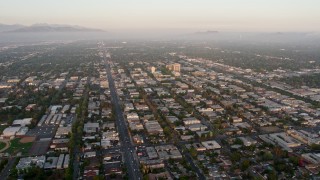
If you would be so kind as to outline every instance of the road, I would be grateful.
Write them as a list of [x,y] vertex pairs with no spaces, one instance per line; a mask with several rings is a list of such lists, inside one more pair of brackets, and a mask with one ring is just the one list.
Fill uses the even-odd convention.
[[[76,142],[73,148],[73,158],[74,156],[73,165],[73,172],[72,176],[74,180],[77,180],[79,175],[79,170],[80,162],[79,162],[81,154],[80,148],[78,144]],[[81,138],[77,132],[75,132],[75,139],[80,138]],[[74,125],[76,121],[75,119],[74,123]]]
[[128,128],[126,125],[123,113],[119,103],[119,98],[118,98],[113,78],[111,72],[110,62],[107,62],[106,66],[107,72],[107,76],[109,84],[110,91],[111,97],[111,101],[114,106],[116,115],[116,123],[118,130],[121,144],[128,173],[129,179],[138,180],[142,179],[142,175],[140,171],[139,165],[135,150],[135,146],[133,144],[129,133]]
[[205,180],[206,178],[202,171],[194,162],[191,156],[188,152],[183,150],[183,147],[185,143],[181,142],[179,142],[177,146],[180,152],[182,152],[183,156],[184,156],[186,161],[188,162],[195,173],[199,180]]
[[0,179],[4,179],[8,179],[9,174],[10,176],[10,171],[13,167],[16,161],[16,157],[12,158],[9,158],[8,161],[7,165],[5,167],[0,174],[0,178],[1,177]]
[[4,152],[4,151],[10,147],[10,141],[8,140],[0,140],[0,142],[2,142],[6,144],[5,147],[0,150],[0,153]]

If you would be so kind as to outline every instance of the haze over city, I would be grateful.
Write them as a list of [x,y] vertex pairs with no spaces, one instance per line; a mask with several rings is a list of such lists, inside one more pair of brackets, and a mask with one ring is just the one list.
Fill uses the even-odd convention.
[[27,1],[12,0],[8,1],[2,1],[0,9],[0,22],[6,24],[18,24],[29,25],[38,23],[61,24],[69,24],[102,29],[108,31],[147,31],[152,30],[157,32],[166,31],[177,31],[188,32],[208,30],[224,31],[249,32],[316,32],[320,31],[320,25],[318,22],[320,18],[320,12],[319,10],[320,2],[316,0],[271,0],[267,1],[245,0],[227,0],[223,1],[217,0],[165,0],[161,1],[149,0],[110,0],[106,1],[102,0],[73,0],[67,1],[59,0],[51,1],[31,0]]

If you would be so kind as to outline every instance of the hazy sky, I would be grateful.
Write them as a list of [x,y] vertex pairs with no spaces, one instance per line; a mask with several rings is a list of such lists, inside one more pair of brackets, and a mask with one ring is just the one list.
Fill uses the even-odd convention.
[[18,23],[28,25],[38,23],[71,24],[103,29],[108,30],[148,30],[152,29],[185,30],[194,30],[198,31],[207,30],[232,31],[320,31],[320,0],[0,0],[0,23],[11,24]]

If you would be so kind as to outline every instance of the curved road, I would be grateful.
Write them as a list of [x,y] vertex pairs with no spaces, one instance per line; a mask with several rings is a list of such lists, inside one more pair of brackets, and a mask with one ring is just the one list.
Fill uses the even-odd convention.
[[0,150],[0,153],[4,152],[6,150],[10,147],[10,141],[6,140],[0,140],[0,142],[2,142],[6,144],[6,146]]

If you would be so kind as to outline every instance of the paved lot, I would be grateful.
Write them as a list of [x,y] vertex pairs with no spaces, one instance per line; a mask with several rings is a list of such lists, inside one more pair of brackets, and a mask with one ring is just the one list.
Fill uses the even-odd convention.
[[43,141],[37,140],[39,141],[34,142],[32,146],[29,151],[29,153],[31,156],[35,156],[42,155],[46,154],[51,142],[50,140]]
[[[51,140],[54,136],[58,127],[58,125],[41,125],[43,126],[38,126],[34,128],[27,133],[28,136],[35,136],[37,137],[35,142],[33,144],[29,151],[29,154],[33,156],[41,155],[46,154],[47,151],[50,145],[51,141],[50,138]],[[49,139],[47,140],[40,140],[42,139]]]
[[58,127],[58,125],[45,125],[41,126],[38,126],[30,130],[27,134],[29,136],[35,136],[38,138],[36,139],[47,138],[53,138]]

